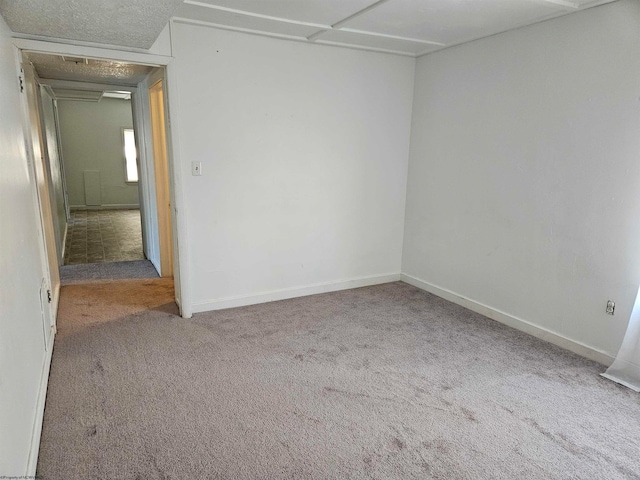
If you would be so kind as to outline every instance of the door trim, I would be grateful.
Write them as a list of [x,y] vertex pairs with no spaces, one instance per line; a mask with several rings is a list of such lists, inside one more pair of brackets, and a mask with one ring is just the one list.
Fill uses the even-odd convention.
[[158,79],[148,88],[149,102],[150,133],[152,141],[156,202],[160,265],[161,269],[160,273],[162,277],[173,276],[171,217],[171,205],[169,183],[168,161],[164,90],[164,83],[162,79]]
[[175,73],[175,63],[173,57],[144,53],[139,53],[98,47],[74,45],[21,38],[13,38],[12,42],[21,59],[22,51],[27,51],[60,55],[79,56],[102,60],[120,61],[158,67],[166,66],[165,85],[165,96],[167,100],[165,107],[167,114],[167,151],[171,201],[172,207],[173,262],[176,302],[180,308],[181,316],[189,319],[192,315],[189,268],[188,263],[188,235],[185,215],[183,211],[184,199],[180,164],[179,145],[177,136],[178,124],[178,119],[177,115],[178,105],[177,95],[170,93],[176,90],[177,77]]

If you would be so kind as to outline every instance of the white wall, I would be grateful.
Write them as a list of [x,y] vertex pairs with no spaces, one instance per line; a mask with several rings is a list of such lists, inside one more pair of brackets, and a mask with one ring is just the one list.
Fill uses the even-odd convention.
[[161,32],[156,40],[147,52],[151,54],[170,56],[172,55],[171,50],[171,41],[170,24],[168,23]]
[[22,129],[20,97],[15,63],[8,28],[0,16],[0,126],[0,232],[0,330],[0,475],[17,476],[26,474],[36,412],[37,401],[45,357],[39,290],[42,277],[42,264],[33,189],[30,183]]
[[[414,59],[375,53],[311,45],[175,23],[172,30],[172,50],[175,58],[176,83],[169,85],[170,94],[178,97],[180,156],[186,207],[192,292],[195,311],[308,293],[304,287],[321,283],[335,284],[325,288],[340,288],[334,282],[373,276],[379,280],[400,270],[414,66]],[[191,161],[202,161],[202,177],[191,177]],[[279,291],[259,298],[255,295]]]
[[[625,0],[441,51],[419,59],[416,74],[403,262],[404,273],[614,356],[623,336],[640,279],[640,2]],[[617,302],[615,317],[604,314],[608,298]]]
[[67,224],[63,182],[63,173],[59,156],[57,130],[54,109],[54,101],[45,88],[41,88],[42,112],[48,160],[48,176],[54,227],[55,231],[58,250],[59,260],[64,256],[64,247]]
[[138,186],[132,183],[126,183],[125,178],[124,156],[122,134],[122,128],[133,128],[131,101],[111,98],[102,98],[99,102],[73,101],[64,100],[58,101],[58,109],[62,148],[69,202],[71,207],[85,207],[84,170],[100,170],[102,206],[126,206],[135,207],[139,205]]

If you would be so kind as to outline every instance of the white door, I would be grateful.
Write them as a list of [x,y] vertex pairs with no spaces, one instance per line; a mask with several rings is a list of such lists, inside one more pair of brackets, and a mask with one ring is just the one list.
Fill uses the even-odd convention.
[[55,325],[57,300],[56,296],[59,289],[59,270],[55,236],[51,208],[49,189],[44,161],[44,147],[39,110],[39,89],[33,68],[30,64],[23,63],[22,68],[24,91],[27,103],[29,126],[27,144],[30,156],[32,155],[32,169],[31,173],[35,184],[38,203],[43,245],[44,256],[43,261],[43,269],[51,300],[48,299],[47,317],[52,325]]

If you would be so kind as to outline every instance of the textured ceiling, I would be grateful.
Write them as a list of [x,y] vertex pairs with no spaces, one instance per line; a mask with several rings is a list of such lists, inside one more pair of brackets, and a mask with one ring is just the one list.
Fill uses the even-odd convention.
[[146,49],[150,48],[182,0],[0,0],[0,13],[13,32],[81,41],[141,48]]
[[44,79],[67,80],[95,83],[105,83],[126,86],[135,86],[144,79],[153,67],[116,62],[86,59],[87,63],[70,61],[64,61],[62,56],[35,53],[27,53],[28,60],[33,64],[38,76]]
[[578,11],[616,0],[362,0],[186,0],[176,11],[174,18],[178,22],[208,24],[216,27],[296,39],[309,42],[347,46],[417,56],[469,41]]
[[585,9],[616,0],[289,0],[0,0],[0,13],[14,32],[26,34],[149,49],[172,15],[177,21],[211,25],[221,28],[265,34],[324,44],[348,46],[415,56]]

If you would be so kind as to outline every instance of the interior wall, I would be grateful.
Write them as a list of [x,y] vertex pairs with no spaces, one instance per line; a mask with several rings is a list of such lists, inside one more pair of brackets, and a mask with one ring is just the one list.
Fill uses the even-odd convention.
[[71,208],[86,208],[84,171],[100,171],[100,179],[102,206],[106,208],[139,208],[138,184],[126,182],[122,132],[122,128],[134,128],[130,100],[103,98],[98,102],[58,100],[58,110],[62,149],[69,203]]
[[[427,55],[417,61],[403,259],[403,272],[434,286],[547,330],[610,355],[615,355],[624,334],[640,279],[640,131],[640,2],[624,0]],[[607,299],[616,301],[615,316],[605,315]]]
[[0,431],[0,474],[7,476],[21,476],[26,474],[45,355],[39,291],[43,276],[41,250],[34,190],[30,182],[28,163],[25,150],[20,93],[14,53],[10,38],[10,31],[0,16],[0,126],[0,158],[2,172],[0,176],[0,247],[0,264],[2,271],[0,282]]
[[[169,85],[171,96],[176,96],[179,115],[178,132],[185,205],[193,302],[195,311],[293,296],[323,289],[386,280],[400,271],[414,68],[414,59],[384,54],[306,44],[176,23],[172,27],[175,82]],[[191,176],[192,161],[202,162],[202,176]]]
[[171,41],[170,24],[168,23],[163,29],[154,43],[147,52],[151,54],[170,56],[172,55],[171,48]]
[[59,155],[57,131],[54,109],[54,101],[45,88],[41,88],[42,109],[42,113],[48,160],[49,189],[51,196],[51,202],[54,227],[56,236],[58,255],[59,260],[63,258],[66,232],[67,227],[63,180],[63,172]]

